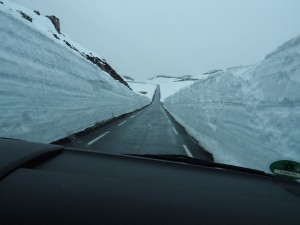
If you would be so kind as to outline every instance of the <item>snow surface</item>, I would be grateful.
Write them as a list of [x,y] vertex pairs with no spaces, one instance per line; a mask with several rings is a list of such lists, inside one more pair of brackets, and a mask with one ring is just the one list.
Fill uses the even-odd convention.
[[160,100],[163,103],[166,98],[180,90],[182,88],[190,85],[196,81],[180,81],[180,79],[178,78],[170,78],[160,77],[156,77],[151,79],[150,79],[146,82],[150,82],[148,83],[159,85],[161,91],[161,95]]
[[[4,4],[0,4],[0,66],[0,137],[16,138],[46,143],[60,139],[100,122],[140,108],[150,103],[149,99],[136,94],[118,81],[114,79],[74,51],[68,48],[62,41],[67,40],[70,44],[74,44],[67,36],[58,34],[49,19],[35,14],[30,10],[11,2],[2,0]],[[34,19],[32,23],[24,19],[16,10],[21,10]],[[62,40],[56,40],[51,33],[56,33]],[[76,48],[81,48],[76,43]]]
[[300,35],[282,45],[277,50],[266,56],[264,60],[254,65],[242,67],[229,68],[225,71],[212,74],[165,99],[164,105],[179,122],[186,127],[189,133],[196,138],[203,147],[213,154],[216,162],[230,164],[268,171],[268,167],[273,161],[285,159],[300,161]]
[[152,102],[154,96],[157,85],[141,82],[137,82],[127,81],[128,85],[131,87],[134,92],[140,95],[148,97]]
[[[8,0],[0,0],[5,4],[1,4],[0,11],[8,13],[12,15],[23,23],[30,26],[33,29],[41,33],[51,39],[55,42],[62,45],[62,46],[66,47],[66,45],[63,40],[65,40],[75,47],[80,51],[79,52],[78,52],[72,51],[75,55],[76,54],[80,55],[80,52],[83,52],[87,54],[91,53],[94,56],[99,58],[103,60],[103,58],[98,54],[88,49],[73,41],[67,34],[59,33],[56,30],[49,18],[48,18],[44,15],[38,15],[31,10],[18,4],[12,2]],[[22,17],[18,11],[20,11],[20,10],[31,17],[33,19],[32,23],[28,21],[23,18]],[[54,38],[54,33],[58,38],[59,36],[60,40]],[[67,49],[71,51],[69,48],[67,48]]]

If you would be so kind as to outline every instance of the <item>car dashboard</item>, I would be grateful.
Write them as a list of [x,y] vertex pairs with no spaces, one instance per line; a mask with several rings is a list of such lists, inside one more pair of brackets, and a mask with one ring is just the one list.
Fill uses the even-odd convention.
[[300,220],[300,185],[294,181],[284,180],[280,178],[214,168],[177,162],[126,155],[117,155],[66,148],[58,145],[41,144],[9,139],[0,139],[0,224],[73,224],[104,224],[108,225],[127,224],[248,224],[297,224]]

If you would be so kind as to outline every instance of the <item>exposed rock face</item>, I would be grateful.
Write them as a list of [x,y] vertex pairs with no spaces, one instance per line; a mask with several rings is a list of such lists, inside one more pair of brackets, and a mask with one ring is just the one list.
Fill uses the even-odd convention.
[[[91,62],[96,65],[102,70],[106,72],[112,77],[120,82],[132,90],[129,86],[126,81],[124,81],[122,77],[103,59],[102,61],[99,57],[95,57],[90,53],[91,54],[87,54],[83,52],[79,52],[79,50],[68,42],[69,41],[63,40],[66,45],[73,50],[78,52],[84,57]],[[51,15],[52,16],[45,16],[50,19],[58,33],[61,34],[60,31],[60,23],[59,19],[55,16]],[[55,34],[52,35],[57,39],[61,39]]]
[[[113,78],[123,84],[131,90],[132,90],[125,80],[104,60],[106,59],[101,59],[92,55],[91,53],[87,54],[84,52],[79,51],[78,49],[67,41],[63,39],[63,41],[68,47],[74,51],[78,52],[80,55],[94,64],[102,70],[106,72]],[[50,19],[56,30],[60,35],[55,34],[53,31],[51,31],[54,38],[58,39],[56,40],[61,40],[61,38],[65,36],[65,35],[61,33],[60,24],[60,19],[53,15],[50,16],[45,16],[49,19]],[[23,18],[31,22],[33,21],[32,17],[31,17],[20,10],[16,10],[22,17]],[[34,9],[34,13],[38,15],[41,15],[39,11],[35,10]],[[0,4],[5,4],[0,0]],[[12,12],[12,9],[8,9],[11,10]]]
[[132,90],[129,86],[117,72],[104,60],[99,59],[101,58],[95,57],[90,53],[89,55],[85,55],[86,59],[90,61],[94,64],[96,65],[102,70],[108,73],[112,77],[120,82],[126,86],[130,89]]
[[16,11],[20,13],[23,18],[31,22],[32,22],[32,18],[31,17],[20,10],[18,11]]
[[78,49],[73,46],[68,42],[65,40],[64,39],[65,44],[73,50],[79,52]]
[[57,39],[60,40],[60,38],[55,34],[52,35]]
[[45,16],[50,19],[58,33],[60,34],[60,23],[59,18],[55,17],[57,16],[52,15],[50,16]]
[[194,78],[182,78],[184,79],[180,79],[176,81],[173,82],[189,81],[196,81],[200,79]]
[[70,44],[68,41],[64,40],[63,40],[66,45],[73,50],[78,52],[79,53],[88,60],[97,66],[102,70],[106,72],[112,77],[116,80],[117,80],[132,90],[128,84],[127,83],[104,59],[102,60],[99,58],[94,56],[90,53],[91,54],[85,54],[84,52],[80,52],[77,48]]
[[216,69],[218,70],[213,70],[203,73],[203,75],[209,74],[213,74],[214,73],[224,71],[222,70]]
[[134,81],[134,79],[128,76],[122,76],[126,79],[132,81]]
[[192,75],[175,76],[161,75],[157,75],[157,76],[150,78],[147,80],[151,80],[155,78],[173,78],[177,79],[186,80],[192,79]]

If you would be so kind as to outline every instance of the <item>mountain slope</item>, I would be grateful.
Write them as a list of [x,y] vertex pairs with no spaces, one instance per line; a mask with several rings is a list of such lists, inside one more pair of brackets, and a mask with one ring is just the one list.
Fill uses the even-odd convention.
[[[78,52],[73,50],[62,41],[52,35],[63,35],[71,45],[76,46],[65,35],[57,33],[49,19],[38,15],[25,8],[7,1],[1,1],[5,4],[0,4],[0,65],[0,136],[48,143],[82,130],[104,120],[135,110],[149,104],[149,99],[136,94],[83,57],[80,53],[84,48],[77,45]],[[31,18],[32,22],[25,18],[18,10]]]
[[151,84],[159,85],[161,90],[161,94],[160,101],[162,102],[169,96],[175,93],[180,90],[180,89],[192,84],[193,83],[198,79],[187,75],[187,76],[176,77],[171,76],[159,75],[158,76],[148,79],[147,82]]

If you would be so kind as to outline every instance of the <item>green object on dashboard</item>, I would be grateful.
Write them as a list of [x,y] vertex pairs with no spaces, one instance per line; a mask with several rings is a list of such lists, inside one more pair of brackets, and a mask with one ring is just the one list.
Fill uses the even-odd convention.
[[270,171],[274,174],[279,177],[291,179],[300,179],[300,163],[288,160],[282,160],[274,162],[270,165]]

